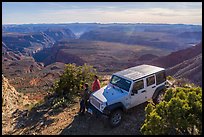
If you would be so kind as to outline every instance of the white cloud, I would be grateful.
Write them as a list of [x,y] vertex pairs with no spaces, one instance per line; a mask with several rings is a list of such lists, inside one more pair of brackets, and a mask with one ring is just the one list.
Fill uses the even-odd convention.
[[48,21],[48,20],[56,22],[56,21],[63,22],[100,22],[104,23],[109,22],[143,22],[168,23],[191,23],[202,24],[202,10],[196,9],[192,9],[186,10],[180,9],[174,10],[158,8],[154,8],[146,10],[140,9],[123,10],[119,12],[120,11],[115,11],[109,8],[104,10],[100,9],[101,10],[95,9],[76,9],[52,11],[45,11],[38,17],[40,18]]
[[[195,7],[199,5],[194,5],[194,8],[191,9],[183,8],[171,8],[173,9],[167,8],[150,8],[146,9],[138,8],[133,9],[135,8],[126,9],[128,8],[121,9],[114,6],[109,6],[102,8],[97,7],[95,8],[81,8],[81,9],[77,6],[71,5],[75,7],[76,8],[67,9],[51,10],[41,10],[41,13],[35,14],[35,12],[34,12],[28,16],[25,13],[8,15],[3,21],[5,22],[24,23],[58,23],[81,22],[97,22],[106,23],[115,22],[138,23],[136,22],[145,23],[172,23],[193,24],[202,24],[202,8],[195,8]],[[189,5],[184,3],[183,7],[188,7]],[[15,22],[13,21],[13,17],[17,17],[19,18],[15,18]],[[55,5],[55,3],[51,3],[51,5]],[[57,5],[60,7],[57,3],[56,7]]]

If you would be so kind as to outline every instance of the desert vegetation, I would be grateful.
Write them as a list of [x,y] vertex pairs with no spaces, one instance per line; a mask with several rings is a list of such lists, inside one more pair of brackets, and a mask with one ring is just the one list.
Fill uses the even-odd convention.
[[79,96],[83,89],[83,85],[87,82],[90,86],[91,88],[91,83],[93,82],[94,74],[95,76],[97,72],[96,71],[92,66],[85,64],[81,66],[77,66],[76,64],[66,64],[66,65],[65,69],[63,73],[57,82],[56,80],[53,86],[50,90],[51,93],[50,96],[54,96],[56,97],[52,102],[53,108],[57,108],[61,106],[68,106],[68,104],[72,103],[77,96]]
[[201,135],[202,133],[202,89],[199,87],[179,87],[175,88],[171,88],[166,91],[165,92],[163,99],[159,104],[155,104],[152,102],[149,103],[145,109],[146,112],[144,124],[142,125],[141,130],[142,134],[149,135]]

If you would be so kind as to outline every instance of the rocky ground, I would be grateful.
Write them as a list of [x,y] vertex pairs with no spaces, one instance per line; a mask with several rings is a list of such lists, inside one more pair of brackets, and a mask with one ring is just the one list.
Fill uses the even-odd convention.
[[111,135],[136,135],[140,134],[140,128],[145,118],[145,113],[144,109],[147,103],[142,104],[132,109],[125,113],[123,121],[119,127],[113,128],[110,127],[107,119],[102,117],[97,117],[86,112],[85,115],[78,115],[79,107],[79,101],[77,101],[69,107],[62,109],[52,109],[46,106],[49,104],[44,104],[35,109],[31,111],[26,110],[22,111],[18,110],[13,113],[14,122],[11,124],[15,125],[13,131],[6,134],[21,135],[54,135],[58,134],[63,135],[83,135],[81,134],[90,135],[98,135],[102,134]]
[[5,134],[10,131],[14,129],[14,125],[12,124],[14,120],[12,117],[13,111],[14,113],[16,109],[23,110],[25,105],[30,103],[30,101],[27,96],[26,96],[21,93],[17,92],[15,88],[11,85],[9,83],[7,78],[5,78],[2,74],[2,133]]
[[[30,110],[23,108],[17,108],[10,112],[10,116],[4,120],[2,125],[4,130],[3,134],[20,135],[59,135],[57,134],[64,135],[80,135],[78,134],[93,135],[103,134],[110,135],[136,135],[140,134],[140,128],[145,118],[145,112],[144,110],[147,103],[142,104],[136,107],[129,110],[128,112],[124,113],[123,121],[119,127],[113,128],[109,127],[108,119],[103,117],[97,117],[88,113],[82,116],[77,114],[79,110],[79,98],[76,98],[75,102],[69,106],[65,108],[60,108],[52,109],[50,104],[53,98],[50,98],[44,102],[40,105]],[[101,79],[101,84],[103,85],[107,84],[110,78],[109,74]],[[14,88],[11,90],[15,90]]]
[[[97,117],[86,112],[85,115],[78,115],[79,107],[79,98],[76,98],[74,102],[68,106],[64,108],[58,108],[52,109],[51,103],[54,98],[54,96],[48,98],[38,106],[32,108],[31,110],[19,107],[16,107],[16,109],[12,109],[9,114],[9,117],[2,119],[3,134],[10,135],[83,135],[140,135],[140,129],[145,119],[145,108],[148,104],[147,102],[133,108],[124,113],[123,118],[121,125],[115,128],[111,128],[109,124],[108,119],[104,117]],[[105,75],[101,80],[101,84],[103,85],[107,84],[110,78],[110,75]],[[16,95],[17,93],[15,89],[7,85],[3,84],[3,89],[10,89],[9,92],[14,91]],[[170,86],[174,85],[174,86],[178,85],[173,78],[172,80],[168,80]],[[14,101],[17,96],[12,96]],[[12,97],[10,95],[6,98]],[[16,104],[12,102],[13,106]],[[4,115],[5,111],[1,113]],[[5,99],[5,96],[1,97]],[[159,100],[163,100],[160,97]],[[5,106],[1,107],[5,109]]]

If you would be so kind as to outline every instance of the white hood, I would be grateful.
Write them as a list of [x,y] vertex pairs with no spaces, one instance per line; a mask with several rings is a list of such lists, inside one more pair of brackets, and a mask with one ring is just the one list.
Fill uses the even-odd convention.
[[109,103],[108,104],[114,101],[114,100],[118,100],[118,99],[127,95],[129,94],[127,92],[123,90],[123,94],[119,89],[116,88],[118,87],[114,88],[113,88],[111,84],[108,84],[108,85],[102,88],[97,91],[96,91],[91,95],[93,96],[99,100],[104,103],[105,102]]

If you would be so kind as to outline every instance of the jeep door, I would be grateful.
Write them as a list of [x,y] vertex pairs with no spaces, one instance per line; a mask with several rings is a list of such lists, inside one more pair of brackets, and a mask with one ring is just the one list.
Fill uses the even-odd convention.
[[144,80],[142,79],[140,79],[138,80],[133,83],[133,87],[132,89],[130,99],[131,97],[131,107],[133,107],[142,103],[145,102],[145,91]]
[[146,83],[145,81],[146,84],[145,85],[146,89],[146,93],[145,98],[146,96],[146,101],[149,99],[151,99],[154,93],[156,88],[156,84],[155,75],[153,75],[155,74],[151,75],[147,77],[146,78]]

